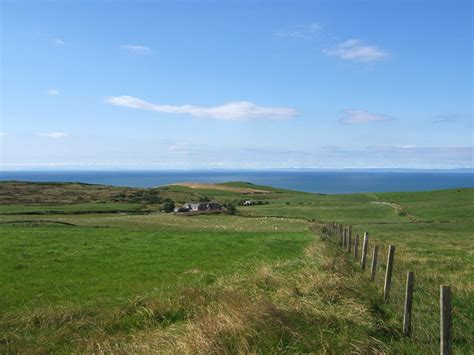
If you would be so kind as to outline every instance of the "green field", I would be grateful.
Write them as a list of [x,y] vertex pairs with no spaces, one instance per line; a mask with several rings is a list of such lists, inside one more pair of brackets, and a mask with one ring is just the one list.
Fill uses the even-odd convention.
[[[270,352],[375,353],[438,353],[438,293],[440,284],[450,284],[453,289],[453,351],[458,354],[471,353],[474,336],[474,189],[467,189],[409,193],[374,193],[343,195],[320,195],[270,188],[239,182],[219,185],[237,189],[228,191],[218,187],[194,188],[173,185],[149,190],[78,184],[42,184],[3,182],[0,186],[0,326],[0,353],[101,352]],[[376,282],[372,283],[353,258],[340,251],[335,244],[323,240],[326,235],[322,227],[327,222],[351,224],[355,233],[370,232],[370,249],[376,242],[382,248]],[[177,204],[204,198],[237,205],[237,215],[222,214],[187,216],[159,212],[164,199],[172,199]],[[412,337],[401,336],[401,314],[405,276],[408,269],[415,272],[415,294]],[[393,288],[390,303],[383,302],[380,296],[387,247],[390,243],[397,246]],[[264,201],[261,205],[239,206],[244,199]],[[239,192],[238,188],[259,190],[255,194]]]

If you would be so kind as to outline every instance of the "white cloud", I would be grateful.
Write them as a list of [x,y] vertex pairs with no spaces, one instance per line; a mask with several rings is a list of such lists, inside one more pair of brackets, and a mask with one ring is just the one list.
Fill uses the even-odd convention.
[[54,89],[50,89],[48,90],[47,91],[47,95],[53,96],[57,96],[61,94],[60,93],[58,90]]
[[54,139],[68,137],[69,135],[69,134],[62,132],[51,132],[47,133],[38,133],[38,135],[43,137],[54,138]]
[[147,47],[139,45],[121,45],[120,48],[124,50],[126,50],[130,53],[135,54],[147,54],[152,51],[151,50],[149,47]]
[[183,143],[179,143],[175,144],[172,144],[168,146],[168,150],[172,151],[173,152],[184,153],[189,151],[191,147],[190,146],[189,144]]
[[2,132],[0,132],[0,136],[8,136],[8,133]]
[[340,123],[347,124],[364,124],[374,122],[378,122],[391,120],[392,118],[386,115],[371,113],[364,110],[350,109],[344,111],[344,116],[340,119]]
[[56,39],[53,39],[53,43],[58,46],[61,46],[65,44],[66,43],[62,40],[58,38],[54,38]]
[[323,53],[330,56],[334,56],[344,60],[348,60],[362,62],[370,62],[380,60],[388,57],[388,53],[380,49],[375,46],[368,45],[364,45],[359,39],[350,39],[339,44],[332,48],[322,50]]
[[276,36],[286,38],[301,39],[305,39],[313,37],[316,34],[323,28],[318,22],[314,22],[309,24],[303,25],[299,25],[291,30],[285,31],[280,31],[276,33]]
[[154,104],[137,98],[129,96],[107,97],[106,102],[113,105],[152,111],[163,113],[178,114],[188,114],[195,117],[200,117],[211,118],[221,120],[244,120],[261,118],[274,119],[283,119],[292,117],[296,115],[297,111],[293,108],[279,107],[267,107],[259,106],[251,102],[246,101],[230,102],[215,106],[204,107],[191,105],[180,105],[182,106]]

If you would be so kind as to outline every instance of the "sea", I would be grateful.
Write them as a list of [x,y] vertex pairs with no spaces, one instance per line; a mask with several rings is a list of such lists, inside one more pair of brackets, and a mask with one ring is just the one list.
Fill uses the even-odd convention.
[[0,180],[13,180],[37,182],[75,182],[147,188],[182,182],[216,183],[234,181],[241,181],[256,184],[316,193],[334,194],[368,192],[413,191],[474,187],[474,170],[448,171],[380,171],[376,170],[362,171],[343,170],[339,171],[312,170],[308,171],[292,170],[285,171],[237,170],[202,170],[172,171],[167,171],[0,171]]

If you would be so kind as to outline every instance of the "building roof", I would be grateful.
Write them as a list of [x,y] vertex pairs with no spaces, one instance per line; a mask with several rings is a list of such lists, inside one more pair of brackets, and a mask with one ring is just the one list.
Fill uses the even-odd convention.
[[197,202],[199,203],[193,202],[188,202],[183,205],[183,206],[193,208],[199,208],[200,206],[204,206],[208,207],[210,205],[220,205],[219,203],[214,201],[209,201],[211,202]]

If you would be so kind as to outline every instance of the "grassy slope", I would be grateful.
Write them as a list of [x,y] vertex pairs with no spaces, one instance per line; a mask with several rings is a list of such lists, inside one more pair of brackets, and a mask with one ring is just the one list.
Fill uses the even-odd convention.
[[116,202],[102,203],[82,203],[67,205],[52,206],[48,205],[0,205],[0,215],[27,214],[53,214],[90,213],[121,212],[126,212],[139,211],[143,209],[143,205],[135,203],[120,203]]
[[365,353],[386,350],[385,345],[371,337],[381,334],[380,318],[373,310],[378,308],[379,298],[375,289],[365,282],[363,276],[352,267],[344,257],[335,253],[325,244],[318,241],[309,245],[300,257],[279,262],[251,264],[246,270],[218,280],[215,284],[194,291],[200,296],[193,294],[190,298],[186,292],[179,294],[177,302],[166,301],[166,308],[176,314],[180,309],[185,320],[166,325],[155,320],[162,312],[163,304],[150,299],[142,302],[152,326],[141,329],[130,336],[120,334],[84,344],[86,351],[111,351],[118,350],[134,353],[150,352],[171,353],[244,353],[315,352],[339,354],[357,350]]
[[29,205],[41,204],[46,205],[50,204],[55,205],[64,204],[79,203],[96,202],[110,200],[120,193],[129,194],[138,191],[138,189],[117,187],[77,183],[35,183],[12,181],[4,181],[0,183],[0,205],[16,204]]
[[172,290],[181,284],[189,284],[203,278],[211,278],[215,275],[237,270],[239,263],[256,258],[263,259],[295,257],[309,240],[310,234],[303,232],[276,232],[227,231],[225,235],[217,231],[195,231],[191,233],[181,230],[127,230],[115,228],[55,227],[36,227],[31,233],[25,233],[25,227],[3,227],[0,245],[2,264],[0,268],[2,283],[6,287],[2,293],[0,311],[21,311],[25,309],[55,305],[87,303],[91,305],[100,304],[104,307],[116,305],[130,297],[147,294],[157,289]]
[[[0,342],[0,348],[23,352],[35,349],[42,352],[69,350],[79,338],[90,338],[98,328],[112,336],[115,332],[127,334],[145,326],[137,314],[128,315],[130,307],[140,313],[142,307],[137,299],[168,299],[183,289],[195,289],[213,284],[218,278],[237,272],[256,260],[265,261],[295,259],[313,237],[304,223],[273,218],[248,219],[223,215],[188,217],[156,213],[147,215],[101,214],[33,216],[15,215],[0,215],[0,256],[3,261],[0,267],[1,292],[0,297],[0,333],[5,334],[6,343]],[[83,317],[89,317],[94,326],[83,328]],[[69,223],[77,226],[59,225],[51,222]]]
[[[239,207],[239,213],[250,218],[220,215],[192,217],[175,216],[158,213],[143,215],[96,214],[48,216],[0,215],[1,250],[9,250],[2,258],[8,261],[0,267],[0,279],[5,280],[8,315],[0,325],[6,329],[27,327],[21,339],[39,343],[48,339],[62,345],[69,350],[72,343],[52,335],[48,338],[42,328],[33,326],[20,315],[25,311],[11,300],[25,298],[33,291],[45,295],[32,298],[30,308],[42,314],[46,308],[64,304],[64,318],[85,301],[86,309],[96,309],[92,319],[105,319],[99,338],[105,349],[114,342],[135,351],[145,351],[156,346],[170,351],[206,349],[220,351],[267,349],[271,350],[304,351],[320,349],[336,353],[353,349],[355,343],[363,349],[384,349],[384,345],[365,340],[372,336],[382,341],[393,353],[408,352],[437,353],[437,291],[440,283],[452,283],[454,295],[455,351],[469,352],[469,339],[473,338],[473,236],[474,189],[451,190],[430,192],[339,195],[316,195],[269,188],[272,193],[255,195],[254,199],[268,199],[270,205]],[[357,270],[356,263],[334,270],[338,252],[325,250],[319,242],[306,250],[306,255],[318,250],[317,262],[295,257],[309,240],[306,221],[335,221],[353,224],[355,233],[370,232],[372,242],[383,245],[378,280],[380,290],[386,247],[390,243],[397,245],[395,276],[392,301],[389,305],[380,303],[379,294]],[[399,336],[399,329],[405,271],[409,269],[416,272],[414,335],[410,341]],[[226,287],[232,289],[234,294],[263,302],[260,306],[276,316],[272,321],[243,301],[242,306],[255,314],[247,330],[239,328],[241,318],[218,310],[224,306],[231,310],[236,306],[221,294]],[[179,201],[206,196],[223,202],[247,198],[228,191],[189,189],[179,186],[168,186],[158,192]],[[167,299],[162,292],[181,294],[184,285],[208,295],[204,306],[193,296],[180,307],[169,300],[156,306],[156,302]],[[203,316],[211,314],[232,318],[236,326],[219,329],[203,329]],[[77,346],[82,349],[98,351],[90,341],[98,336],[86,327]],[[342,288],[343,298],[328,306],[322,288]],[[153,315],[152,319],[134,314],[143,306],[132,301],[135,296],[145,297],[148,303],[143,311]],[[133,319],[110,316],[125,307],[133,307]],[[183,311],[177,322],[166,319],[163,325],[162,306],[174,314]],[[190,328],[203,339],[198,345],[183,335]],[[252,268],[270,270],[271,278],[254,277]],[[324,326],[317,326],[309,319],[338,319],[333,323],[323,321]],[[80,227],[53,226],[44,221],[72,223]],[[229,183],[229,186],[266,188],[245,183]],[[338,316],[339,312],[351,312],[354,321]],[[66,337],[72,335],[59,326],[57,332]],[[290,266],[282,268],[279,260],[287,260]],[[54,323],[59,317],[55,310],[50,316]],[[18,349],[32,343],[17,341]],[[79,321],[72,317],[71,327],[79,326]],[[332,277],[317,279],[321,273],[328,273]],[[10,221],[29,221],[9,226]],[[8,206],[14,212],[25,208]],[[349,286],[344,287],[334,280],[343,281]],[[347,302],[356,302],[346,310]],[[109,327],[121,329],[117,334]],[[219,325],[219,318],[210,323]],[[48,289],[53,279],[55,287]],[[299,281],[301,273],[307,277]],[[48,271],[55,271],[56,278]]]

